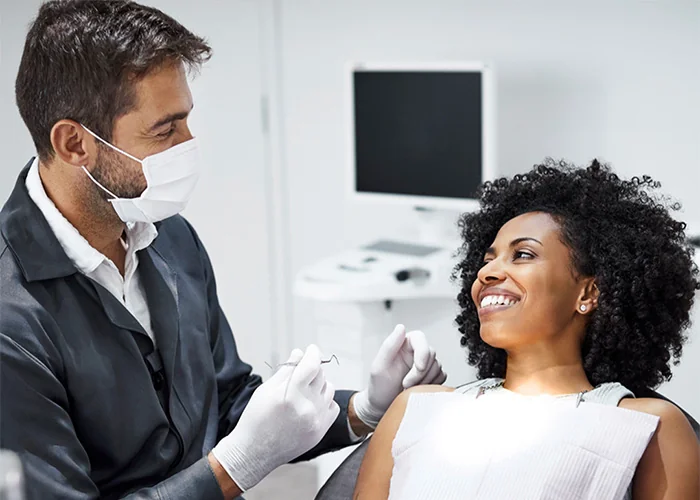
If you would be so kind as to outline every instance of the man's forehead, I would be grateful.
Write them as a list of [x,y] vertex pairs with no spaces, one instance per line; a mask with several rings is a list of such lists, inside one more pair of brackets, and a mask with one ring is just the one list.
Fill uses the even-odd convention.
[[136,105],[134,110],[140,113],[146,124],[166,115],[178,113],[189,112],[193,106],[192,97],[185,71],[181,64],[172,64],[153,71],[142,78],[136,83],[135,88]]

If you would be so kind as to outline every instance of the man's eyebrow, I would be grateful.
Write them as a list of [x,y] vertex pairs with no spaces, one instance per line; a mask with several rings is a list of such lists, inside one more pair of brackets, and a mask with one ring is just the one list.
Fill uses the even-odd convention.
[[175,121],[185,119],[189,115],[195,105],[192,105],[189,111],[183,111],[175,113],[170,114],[160,119],[149,128],[148,131],[152,132],[166,124]]
[[[537,243],[542,246],[544,245],[538,239],[531,237],[521,237],[513,240],[509,245],[511,248],[525,241],[532,241]],[[496,253],[495,247],[491,246],[485,252],[486,255],[492,255]]]

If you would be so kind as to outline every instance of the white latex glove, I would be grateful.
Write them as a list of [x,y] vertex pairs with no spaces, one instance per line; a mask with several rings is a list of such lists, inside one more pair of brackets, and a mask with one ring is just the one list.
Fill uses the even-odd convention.
[[373,429],[378,425],[379,421],[394,400],[403,390],[417,385],[428,384],[442,384],[446,379],[446,375],[443,371],[440,362],[436,359],[434,350],[430,347],[424,334],[419,331],[413,331],[407,334],[404,325],[398,325],[382,344],[371,366],[369,384],[367,389],[356,394],[353,399],[355,412],[362,422]]
[[326,381],[321,365],[321,353],[316,345],[310,345],[304,353],[297,349],[293,351],[287,363],[298,363],[298,366],[281,366],[277,372],[254,392],[236,427],[211,450],[214,456],[243,492],[250,489],[276,468],[291,461],[316,446],[327,432],[339,414],[340,408],[333,399],[335,390],[331,383]]

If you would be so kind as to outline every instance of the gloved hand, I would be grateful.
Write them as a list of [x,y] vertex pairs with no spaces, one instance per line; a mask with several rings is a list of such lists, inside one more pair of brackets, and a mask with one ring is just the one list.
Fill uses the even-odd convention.
[[316,345],[310,345],[304,353],[297,349],[293,351],[287,363],[298,363],[297,366],[281,366],[277,372],[254,392],[236,427],[213,448],[212,453],[243,492],[250,489],[276,468],[291,461],[311,449],[320,442],[338,416],[340,409],[333,399],[335,390],[331,383],[327,382],[321,366],[321,353]]
[[443,371],[440,362],[436,359],[434,350],[429,346],[424,334],[419,331],[413,331],[407,334],[404,325],[398,325],[382,344],[371,366],[369,384],[367,389],[356,394],[353,399],[354,410],[359,419],[372,429],[376,428],[381,418],[394,400],[400,393],[404,389],[423,384],[442,384],[446,379],[446,375]]

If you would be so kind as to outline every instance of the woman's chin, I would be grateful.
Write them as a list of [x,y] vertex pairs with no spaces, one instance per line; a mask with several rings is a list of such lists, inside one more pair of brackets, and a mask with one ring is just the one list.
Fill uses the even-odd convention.
[[518,335],[516,335],[512,329],[507,329],[498,327],[482,325],[480,332],[481,339],[487,344],[492,347],[500,349],[507,349],[512,347],[518,343]]

